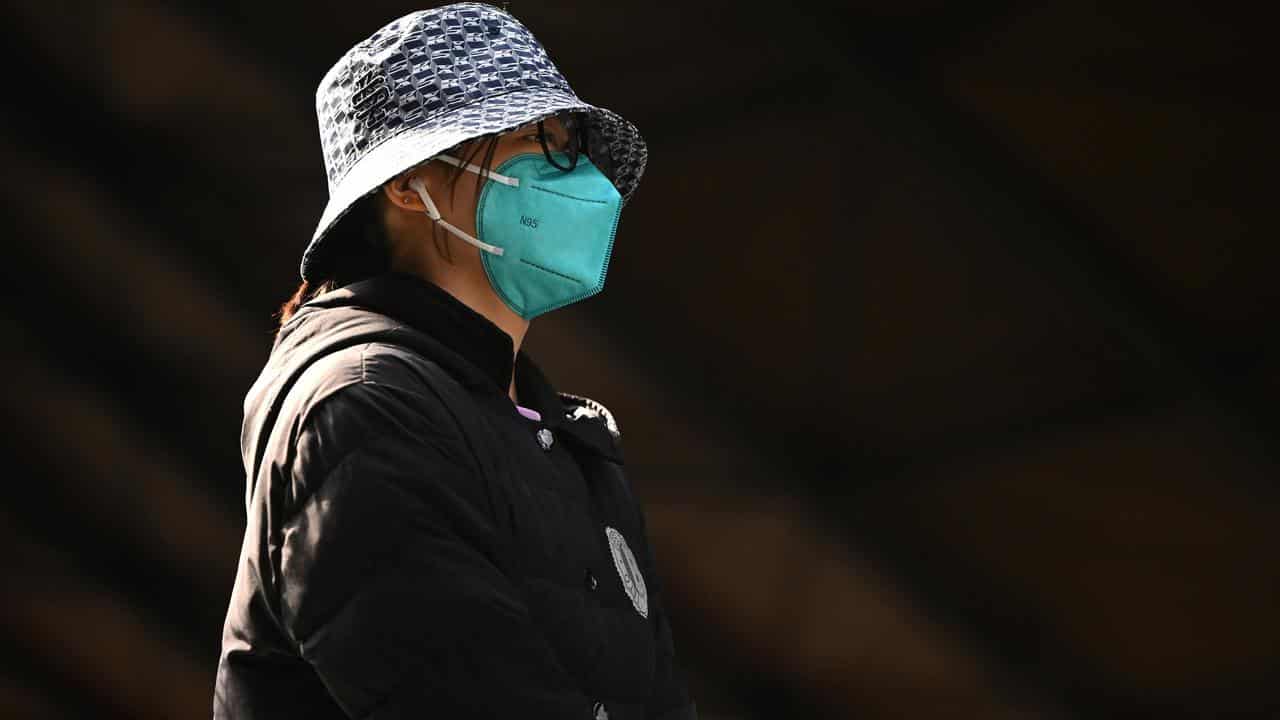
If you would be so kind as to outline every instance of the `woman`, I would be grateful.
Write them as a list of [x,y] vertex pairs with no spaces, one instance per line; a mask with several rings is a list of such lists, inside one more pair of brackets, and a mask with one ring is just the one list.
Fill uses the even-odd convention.
[[499,9],[477,2],[407,14],[349,50],[320,83],[317,104],[331,197],[301,264],[302,285],[281,310],[281,324],[267,364],[246,397],[242,432],[248,523],[224,630],[213,705],[215,718],[697,718],[677,660],[644,517],[624,477],[617,424],[603,404],[558,391],[520,346],[532,318],[601,291],[619,213],[643,172],[646,148],[636,129],[617,115],[579,100],[526,27]]

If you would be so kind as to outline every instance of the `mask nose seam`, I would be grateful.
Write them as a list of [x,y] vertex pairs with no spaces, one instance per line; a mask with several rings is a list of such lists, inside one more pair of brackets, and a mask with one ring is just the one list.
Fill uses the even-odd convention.
[[546,188],[532,183],[529,187],[544,192],[579,201],[600,204],[608,204],[609,201],[590,198],[579,197]]

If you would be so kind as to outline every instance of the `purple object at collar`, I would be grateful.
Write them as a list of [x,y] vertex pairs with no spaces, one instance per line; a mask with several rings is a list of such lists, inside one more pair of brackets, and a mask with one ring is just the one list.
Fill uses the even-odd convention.
[[541,421],[541,414],[537,411],[517,404],[516,408],[519,413],[530,420],[537,421]]

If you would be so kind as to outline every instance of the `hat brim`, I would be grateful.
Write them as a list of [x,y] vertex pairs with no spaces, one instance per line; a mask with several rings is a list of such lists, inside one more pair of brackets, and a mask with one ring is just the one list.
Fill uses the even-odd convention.
[[330,197],[300,263],[300,276],[309,281],[329,249],[323,241],[332,229],[357,201],[399,174],[462,142],[493,133],[504,132],[562,111],[581,111],[589,113],[591,130],[590,147],[592,153],[604,152],[608,154],[607,173],[626,203],[637,187],[647,159],[647,148],[644,140],[634,125],[614,112],[583,102],[571,92],[548,88],[531,88],[487,97],[432,118],[417,126],[400,131],[365,153],[330,190]]

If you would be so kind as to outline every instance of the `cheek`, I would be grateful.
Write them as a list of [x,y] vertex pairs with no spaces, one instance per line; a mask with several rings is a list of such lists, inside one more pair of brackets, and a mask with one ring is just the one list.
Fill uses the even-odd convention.
[[[475,232],[476,215],[479,193],[488,181],[480,178],[476,175],[468,173],[466,177],[460,180],[451,196],[451,204],[450,211],[453,218],[451,222],[474,236]],[[478,186],[475,180],[481,180]]]

